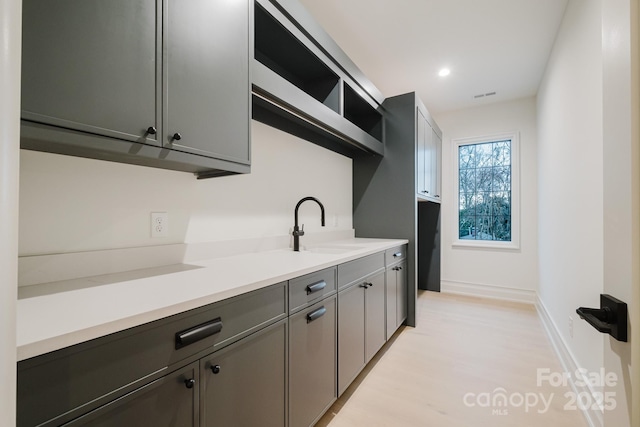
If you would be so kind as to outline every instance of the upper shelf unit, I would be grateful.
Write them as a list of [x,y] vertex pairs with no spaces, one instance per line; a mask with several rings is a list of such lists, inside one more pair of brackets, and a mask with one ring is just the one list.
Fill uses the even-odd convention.
[[380,93],[300,4],[295,0],[256,0],[254,18],[254,54],[252,82],[254,97],[254,118],[339,152],[349,155],[355,148],[380,155],[384,155],[384,115],[381,105],[384,99]]

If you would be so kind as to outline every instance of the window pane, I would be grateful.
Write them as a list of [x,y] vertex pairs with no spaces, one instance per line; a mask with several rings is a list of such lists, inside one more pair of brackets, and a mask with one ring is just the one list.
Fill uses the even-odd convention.
[[506,140],[477,144],[459,145],[459,199],[458,203],[459,221],[459,239],[472,240],[503,241],[511,241],[511,140]]

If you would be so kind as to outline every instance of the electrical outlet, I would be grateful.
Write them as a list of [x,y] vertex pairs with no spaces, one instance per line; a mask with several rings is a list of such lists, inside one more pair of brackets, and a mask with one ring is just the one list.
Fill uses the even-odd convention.
[[168,212],[151,212],[151,237],[153,238],[168,237],[169,235],[168,231],[169,223]]
[[569,321],[568,325],[569,329],[569,334],[572,339],[573,337],[573,317],[571,316],[569,316]]

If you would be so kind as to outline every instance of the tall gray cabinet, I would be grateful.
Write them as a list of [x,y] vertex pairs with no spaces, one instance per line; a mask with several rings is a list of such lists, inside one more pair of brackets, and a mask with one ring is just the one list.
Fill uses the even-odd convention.
[[[433,283],[439,283],[439,251],[439,237],[439,231],[432,235],[433,240],[430,244],[424,241],[422,250],[418,251],[418,230],[428,224],[436,224],[433,219],[423,213],[435,209],[439,212],[439,198],[427,197],[420,193],[420,182],[426,188],[431,185],[432,175],[440,178],[439,157],[437,145],[430,152],[428,173],[426,163],[427,159],[424,145],[428,130],[429,142],[442,140],[442,133],[416,94],[412,92],[385,99],[383,106],[385,113],[385,157],[362,154],[355,157],[353,163],[353,221],[357,237],[402,238],[409,240],[406,269],[408,286],[407,295],[407,324],[414,327],[416,320],[416,299],[419,280],[418,265],[431,264],[431,260],[437,257],[438,277],[433,279]],[[426,205],[418,210],[418,203]]]

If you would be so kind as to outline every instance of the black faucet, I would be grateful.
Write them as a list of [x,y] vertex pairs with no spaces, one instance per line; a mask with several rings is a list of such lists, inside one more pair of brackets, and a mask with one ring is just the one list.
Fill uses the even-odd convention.
[[315,201],[320,206],[321,212],[321,224],[324,228],[325,224],[325,212],[323,204],[317,199],[313,197],[305,197],[298,202],[295,208],[294,215],[295,222],[293,231],[294,241],[294,251],[299,251],[299,238],[304,235],[304,224],[302,225],[302,229],[299,228],[298,223],[298,210],[302,203],[306,201]]

